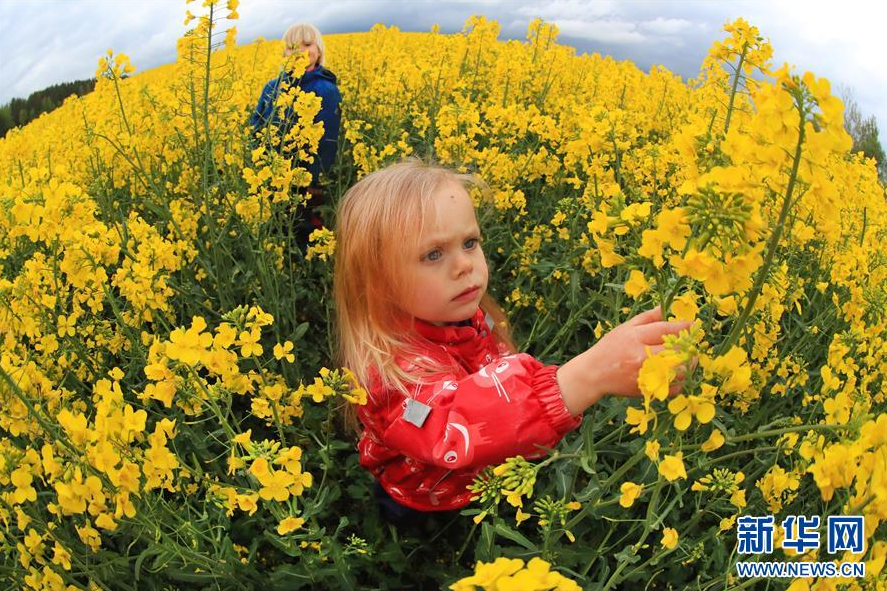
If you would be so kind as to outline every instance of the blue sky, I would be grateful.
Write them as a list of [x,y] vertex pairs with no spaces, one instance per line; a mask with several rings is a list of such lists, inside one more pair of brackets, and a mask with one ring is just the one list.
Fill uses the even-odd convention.
[[[459,31],[470,14],[478,13],[501,22],[501,38],[524,38],[528,21],[538,17],[557,23],[561,31],[560,41],[582,52],[597,52],[632,61],[645,71],[657,63],[686,78],[694,77],[712,41],[723,37],[722,24],[741,16],[757,26],[775,47],[774,64],[786,62],[829,79],[837,95],[842,85],[850,88],[864,115],[875,114],[883,137],[887,126],[887,69],[882,62],[887,50],[884,27],[887,17],[887,3],[846,0],[841,2],[758,0],[628,0],[556,0],[533,2],[496,0],[476,1],[441,1],[343,0],[324,2],[297,0],[241,0],[238,41],[245,44],[260,36],[277,39],[291,22],[314,22],[325,34],[368,30],[377,21],[409,31],[427,31],[436,22],[444,33]],[[146,70],[175,60],[175,41],[184,31],[184,0],[0,0],[0,104],[58,82],[92,77],[99,56],[108,48],[128,54],[138,70]]]

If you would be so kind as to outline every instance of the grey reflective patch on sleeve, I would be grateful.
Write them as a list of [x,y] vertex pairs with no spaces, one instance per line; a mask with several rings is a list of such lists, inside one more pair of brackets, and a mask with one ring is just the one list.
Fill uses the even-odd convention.
[[431,410],[431,407],[413,399],[406,399],[406,406],[403,413],[403,419],[408,422],[418,427],[422,427]]
[[485,316],[485,321],[490,330],[492,331],[494,327],[495,323],[493,319],[489,313],[488,312]]

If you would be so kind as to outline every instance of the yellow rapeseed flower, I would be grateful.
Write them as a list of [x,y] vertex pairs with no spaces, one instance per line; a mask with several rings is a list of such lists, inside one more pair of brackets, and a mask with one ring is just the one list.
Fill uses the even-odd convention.
[[660,445],[659,441],[655,440],[648,440],[645,444],[645,454],[650,460],[654,462],[658,461],[659,457]]
[[292,351],[294,346],[291,341],[287,340],[282,344],[279,343],[274,345],[273,351],[274,357],[279,360],[285,358],[288,362],[292,363],[295,361],[295,357]]
[[684,361],[682,355],[677,352],[666,349],[647,358],[644,362],[638,374],[638,385],[642,393],[647,400],[653,399],[664,400],[668,399],[668,393],[671,381],[676,377],[676,368]]
[[643,485],[638,484],[631,482],[625,482],[620,486],[621,495],[619,501],[620,505],[625,508],[631,507],[636,499],[641,493],[643,489]]
[[281,521],[277,528],[278,534],[282,536],[298,529],[305,523],[305,519],[300,517],[297,518],[292,516],[288,516]]
[[239,336],[237,343],[241,348],[241,355],[246,358],[247,357],[258,356],[263,353],[263,347],[258,342],[261,337],[260,330],[257,328],[250,331],[242,331]]
[[679,452],[674,455],[665,455],[659,465],[658,472],[670,482],[680,479],[686,479],[687,475],[682,458],[682,452]]
[[674,529],[669,527],[663,528],[663,536],[661,542],[663,546],[668,549],[673,549],[677,546],[679,539],[678,532]]
[[642,294],[648,290],[650,286],[645,277],[642,271],[635,269],[630,272],[629,278],[625,283],[624,288],[626,293],[633,298],[636,299]]
[[703,384],[703,395],[687,395],[681,394],[676,396],[669,401],[668,410],[675,416],[674,423],[675,428],[681,431],[688,429],[691,423],[692,418],[695,417],[701,424],[705,424],[711,421],[715,415],[715,406],[713,402],[714,389],[706,390],[707,384]]
[[634,427],[629,431],[632,433],[645,434],[648,428],[648,422],[656,417],[656,412],[648,411],[643,408],[631,407],[626,408],[626,422]]
[[719,448],[724,444],[725,440],[723,433],[718,429],[714,429],[708,439],[700,445],[700,449],[705,452],[713,451]]

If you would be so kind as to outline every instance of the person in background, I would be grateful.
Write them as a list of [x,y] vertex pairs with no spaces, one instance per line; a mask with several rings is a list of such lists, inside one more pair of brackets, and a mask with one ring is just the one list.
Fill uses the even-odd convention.
[[311,173],[311,183],[307,190],[309,198],[304,210],[293,220],[297,243],[304,248],[312,231],[323,227],[323,222],[316,208],[325,202],[319,176],[329,171],[335,161],[341,116],[341,96],[335,75],[324,66],[325,49],[323,39],[319,30],[311,24],[297,24],[290,27],[283,36],[285,58],[290,58],[299,52],[307,52],[309,66],[297,77],[286,66],[277,77],[266,84],[249,121],[255,135],[260,135],[273,126],[281,139],[285,137],[296,121],[297,116],[291,106],[284,110],[282,119],[275,105],[279,95],[295,85],[303,92],[311,92],[321,98],[321,107],[314,122],[322,122],[324,130],[313,162],[297,162]]

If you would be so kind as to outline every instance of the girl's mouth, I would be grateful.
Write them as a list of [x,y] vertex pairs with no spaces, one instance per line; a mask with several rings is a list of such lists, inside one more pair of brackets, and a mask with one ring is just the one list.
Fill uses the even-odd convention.
[[454,298],[455,301],[467,301],[473,299],[476,295],[479,290],[479,287],[475,286],[464,291]]

